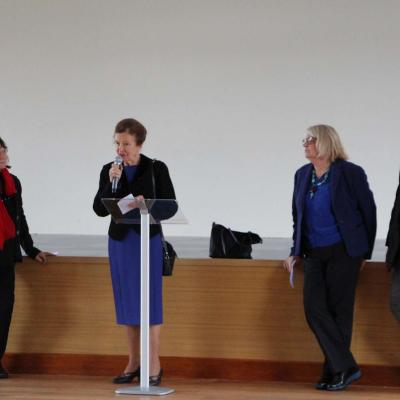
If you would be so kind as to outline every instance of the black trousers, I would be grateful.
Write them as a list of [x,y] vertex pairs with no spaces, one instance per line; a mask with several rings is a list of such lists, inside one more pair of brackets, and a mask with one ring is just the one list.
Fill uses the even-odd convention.
[[396,319],[400,322],[400,266],[396,265],[393,269],[392,272],[392,281],[390,295],[390,304],[391,310]]
[[6,350],[7,343],[10,324],[13,310],[14,302],[15,276],[15,264],[9,265],[4,265],[0,264],[0,362]]
[[304,308],[307,321],[317,340],[325,357],[324,374],[334,374],[345,371],[351,368],[357,368],[357,364],[350,350],[353,321],[355,293],[360,267],[362,259],[349,257],[342,243],[330,246],[317,248],[307,251],[304,261]]

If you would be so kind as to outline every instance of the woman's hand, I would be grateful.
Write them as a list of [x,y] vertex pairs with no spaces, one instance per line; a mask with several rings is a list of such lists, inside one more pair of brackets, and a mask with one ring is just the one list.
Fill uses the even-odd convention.
[[122,174],[122,165],[120,165],[113,163],[110,168],[109,173],[110,182],[112,182],[114,178],[120,179]]
[[35,257],[35,261],[36,261],[42,264],[47,264],[47,257],[49,256],[53,256],[54,254],[47,252],[41,252]]
[[283,261],[283,267],[290,273],[291,273],[296,263],[300,262],[301,258],[297,256],[289,256],[288,258]]
[[365,260],[364,258],[361,262],[360,268],[360,272],[364,270],[362,269],[364,269],[367,262],[366,258]]
[[137,195],[139,196],[135,196],[134,200],[128,204],[130,208],[134,209],[135,208],[140,208],[141,203],[144,203],[145,198],[141,195]]

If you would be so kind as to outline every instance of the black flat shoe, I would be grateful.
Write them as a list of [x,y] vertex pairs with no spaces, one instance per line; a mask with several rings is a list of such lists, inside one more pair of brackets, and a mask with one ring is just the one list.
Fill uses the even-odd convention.
[[163,373],[163,369],[161,367],[159,374],[155,376],[150,376],[149,379],[149,385],[152,386],[156,386],[160,385]]
[[352,368],[348,370],[349,371],[339,373],[333,376],[332,380],[327,386],[326,390],[331,391],[343,390],[344,389],[353,382],[361,378],[361,371],[357,368]]
[[8,373],[4,368],[0,362],[0,379],[5,379],[9,378],[9,374]]
[[315,388],[318,390],[327,390],[327,386],[331,383],[332,377],[331,375],[323,374],[319,380],[315,385]]
[[116,384],[131,383],[136,377],[139,378],[140,376],[140,367],[138,367],[135,371],[126,373],[123,373],[113,378],[113,383]]

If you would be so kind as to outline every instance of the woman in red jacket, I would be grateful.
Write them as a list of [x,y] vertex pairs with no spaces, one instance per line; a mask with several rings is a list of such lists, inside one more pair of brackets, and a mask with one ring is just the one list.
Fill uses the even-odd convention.
[[4,141],[0,137],[0,379],[8,378],[8,374],[2,365],[1,361],[6,349],[14,302],[15,272],[15,262],[22,261],[20,246],[23,248],[26,254],[40,263],[46,263],[46,257],[47,253],[41,251],[33,246],[33,241],[30,235],[23,209],[21,194],[21,184],[17,177],[9,173],[7,146]]

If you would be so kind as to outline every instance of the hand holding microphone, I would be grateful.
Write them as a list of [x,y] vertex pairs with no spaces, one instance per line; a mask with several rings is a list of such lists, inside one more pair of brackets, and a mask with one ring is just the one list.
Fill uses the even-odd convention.
[[122,174],[122,158],[119,156],[117,156],[109,171],[110,181],[112,185],[112,193],[116,193],[118,185],[118,183]]

